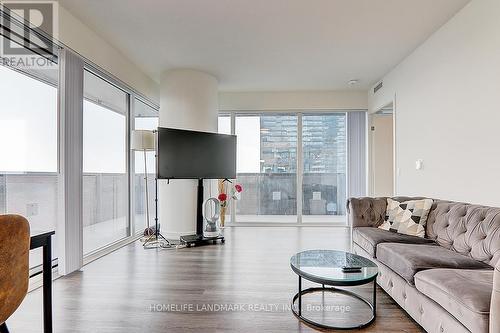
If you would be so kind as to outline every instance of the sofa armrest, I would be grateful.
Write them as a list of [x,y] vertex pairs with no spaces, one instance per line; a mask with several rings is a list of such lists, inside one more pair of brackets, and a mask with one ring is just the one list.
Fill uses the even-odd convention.
[[490,311],[490,315],[489,332],[500,332],[500,260],[496,266],[494,270],[493,283],[493,287],[491,300]]
[[387,203],[387,198],[383,197],[376,198],[366,197],[360,198],[349,198],[347,202],[347,206],[348,222],[351,227],[377,227],[381,225],[385,218]]

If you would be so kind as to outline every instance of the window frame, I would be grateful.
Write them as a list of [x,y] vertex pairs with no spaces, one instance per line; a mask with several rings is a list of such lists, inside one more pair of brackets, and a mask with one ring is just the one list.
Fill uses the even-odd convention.
[[[159,114],[159,104],[132,87],[124,81],[95,64],[90,60],[51,36],[45,34],[42,30],[33,27],[26,21],[5,7],[0,7],[0,15],[2,19],[13,23],[15,27],[29,33],[28,42],[32,42],[36,39],[42,40],[46,44],[53,46],[54,52],[47,56],[42,56],[57,65],[57,79],[55,84],[51,76],[46,76],[34,70],[16,68],[6,64],[4,65],[10,69],[54,87],[57,89],[58,100],[57,113],[58,122],[57,145],[57,172],[25,172],[26,175],[38,175],[61,176],[61,161],[65,158],[64,153],[61,149],[61,138],[60,133],[65,130],[65,125],[61,125],[61,98],[61,94],[66,93],[61,86],[62,80],[67,79],[69,75],[61,71],[60,63],[62,50],[74,53],[83,63],[83,68],[112,85],[128,94],[126,120],[126,139],[127,153],[126,164],[128,176],[127,181],[128,208],[127,212],[128,216],[129,232],[127,237],[105,246],[83,256],[83,266],[94,260],[103,256],[125,245],[138,239],[138,235],[134,231],[134,219],[132,200],[133,192],[131,187],[133,183],[129,177],[134,177],[134,164],[133,155],[130,151],[130,134],[133,127],[132,119],[134,114],[132,101],[137,100],[147,105]],[[81,250],[75,247],[69,249],[53,239],[59,257],[63,254],[74,258],[74,252],[81,252]],[[74,227],[75,221],[64,220],[56,222],[56,238],[61,232],[59,223],[63,223],[66,228]],[[41,270],[41,266],[30,267],[30,275],[37,275]],[[57,256],[52,263],[53,267],[57,266]],[[58,196],[66,196],[68,193],[58,193]],[[82,193],[70,193],[68,194],[80,196]],[[74,182],[79,179],[70,178]],[[59,211],[65,209],[59,206]],[[57,214],[65,213],[60,211]],[[80,225],[80,229],[84,226]]]
[[304,158],[303,153],[303,116],[314,115],[345,114],[346,120],[345,136],[346,144],[346,164],[345,169],[346,179],[345,190],[347,195],[349,193],[348,184],[349,161],[348,142],[349,137],[347,120],[349,111],[362,111],[366,112],[368,110],[354,109],[356,110],[346,109],[323,109],[319,110],[309,109],[294,110],[287,109],[285,110],[219,110],[218,117],[230,117],[231,121],[231,134],[235,136],[236,124],[236,116],[253,115],[292,115],[297,116],[297,142],[296,177],[297,191],[296,195],[297,201],[296,205],[297,211],[295,222],[263,222],[259,221],[251,222],[239,222],[237,217],[235,205],[230,204],[230,219],[225,223],[229,227],[264,226],[276,227],[275,226],[334,226],[346,227],[348,224],[347,215],[332,215],[329,221],[307,222],[303,222],[303,162]]
[[135,230],[135,215],[134,211],[135,207],[134,202],[135,198],[133,189],[134,185],[133,179],[135,172],[135,162],[134,155],[130,148],[130,143],[131,131],[135,129],[135,124],[134,119],[135,115],[134,100],[140,101],[159,113],[159,105],[151,101],[146,97],[135,90],[114,76],[98,67],[89,60],[83,57],[84,63],[84,69],[122,91],[127,95],[126,102],[126,153],[127,195],[127,217],[128,231],[127,236],[92,251],[83,255],[83,265],[108,254],[126,244],[135,241],[140,235],[140,230]]
[[[85,63],[84,65],[83,74],[85,78],[85,70],[90,74],[95,76],[108,84],[121,91],[125,94],[125,105],[126,109],[124,114],[125,118],[125,147],[126,151],[125,162],[125,174],[127,182],[126,188],[127,194],[126,223],[127,232],[125,236],[87,252],[83,248],[83,256],[84,260],[97,254],[104,252],[110,253],[106,251],[115,245],[131,238],[134,235],[132,231],[133,217],[130,213],[131,200],[130,167],[131,163],[130,140],[130,122],[131,110],[130,106],[131,94],[110,78],[104,73],[95,70],[95,68]],[[100,103],[90,98],[85,97],[85,84],[83,87],[83,103],[86,101],[107,109],[112,112],[121,113],[120,112]],[[85,173],[82,172],[82,178]],[[85,125],[82,122],[81,126]],[[82,194],[82,201],[83,199],[83,192]],[[82,245],[85,241],[84,238]]]
[[[304,170],[304,163],[303,165],[304,158],[303,151],[304,143],[302,139],[303,127],[303,117],[306,116],[337,115],[344,115],[345,127],[345,132],[344,136],[345,144],[345,167],[344,171],[345,177],[345,186],[346,200],[348,196],[348,174],[349,170],[348,159],[348,141],[349,137],[348,132],[348,125],[347,121],[348,117],[348,112],[353,110],[339,110],[337,111],[320,111],[322,112],[314,111],[305,111],[301,112],[300,119],[300,132],[301,142],[300,146],[301,152],[300,157],[301,161],[300,166],[301,184],[301,189],[304,184],[303,182]],[[306,221],[300,220],[305,225],[312,225],[317,223],[331,225],[331,224],[340,223],[344,221],[347,226],[347,215],[332,215],[329,219],[331,221],[319,222]],[[302,208],[303,201],[301,197],[301,215],[300,213],[301,219],[304,216]],[[299,192],[302,197],[303,194],[303,190]],[[316,215],[305,215],[310,217]]]

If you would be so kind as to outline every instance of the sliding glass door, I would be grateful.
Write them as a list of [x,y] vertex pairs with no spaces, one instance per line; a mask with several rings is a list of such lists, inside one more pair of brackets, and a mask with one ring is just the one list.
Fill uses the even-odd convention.
[[278,113],[262,112],[236,112],[219,115],[219,133],[237,134],[237,182],[242,184],[244,190],[241,198],[231,210],[234,222],[289,223],[301,222],[308,223],[345,223],[345,203],[347,195],[347,119],[345,112],[282,112]]
[[[144,163],[136,161],[129,149],[130,130],[134,128],[149,129],[156,128],[158,121],[158,107],[146,97],[89,61],[74,54],[67,58],[71,50],[51,38],[45,36],[26,24],[22,17],[0,8],[3,26],[10,28],[1,32],[0,45],[9,45],[9,53],[3,48],[0,57],[0,214],[18,214],[26,217],[32,230],[54,230],[52,259],[64,257],[78,263],[81,256],[98,255],[104,254],[120,240],[132,240],[133,221],[137,222],[136,229],[140,230],[144,222],[144,202],[139,200],[145,196],[143,182],[135,181],[134,176],[142,177]],[[33,274],[40,270],[42,255],[40,250],[30,251],[30,266]],[[154,175],[154,157],[151,153],[147,156],[148,176]],[[83,248],[72,242],[80,230],[83,234]],[[70,215],[81,210],[72,202],[72,198],[82,202],[82,216]],[[70,128],[83,130],[83,143],[77,133],[71,133]],[[79,156],[83,157],[83,165],[74,165]],[[80,81],[84,74],[83,101]],[[138,198],[138,204],[133,205],[132,198]],[[83,187],[81,193],[78,185],[81,180]],[[75,208],[70,212],[64,211],[68,207]],[[66,135],[70,138],[61,142]],[[135,188],[137,194],[130,194]],[[83,177],[78,175],[83,169]],[[129,172],[135,169],[136,175]],[[59,242],[59,237],[65,241]]]
[[[58,147],[57,70],[40,68],[36,70],[15,70],[0,64],[0,214],[18,214],[28,218],[32,230],[52,230],[56,228],[59,213],[58,202]],[[41,265],[41,250],[30,252],[30,267]],[[54,246],[53,258],[58,257]]]
[[238,137],[237,144],[237,182],[242,184],[244,190],[244,200],[237,202],[236,207],[237,220],[244,222],[296,222],[297,208],[297,184],[296,180],[297,164],[297,115],[243,114],[235,117],[235,133]]
[[335,221],[334,216],[345,215],[346,187],[346,117],[345,113],[336,113],[332,114],[302,114],[302,222],[320,222]]
[[130,229],[128,209],[128,163],[127,138],[128,94],[108,82],[88,71],[84,72],[83,130],[83,251],[85,255],[130,235]]

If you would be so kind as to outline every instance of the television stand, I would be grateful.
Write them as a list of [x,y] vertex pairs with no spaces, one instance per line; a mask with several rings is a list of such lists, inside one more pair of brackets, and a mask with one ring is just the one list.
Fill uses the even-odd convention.
[[225,241],[224,236],[218,235],[220,236],[212,237],[206,237],[202,235],[188,235],[184,236],[180,237],[181,242],[185,243],[187,247],[205,245],[212,244],[216,244],[219,239],[223,244]]
[[216,244],[219,239],[223,244],[225,241],[224,236],[220,235],[213,237],[204,237],[203,232],[204,223],[203,214],[204,190],[203,179],[198,179],[197,198],[197,212],[196,231],[196,235],[186,235],[180,237],[180,241],[185,243],[187,247],[205,245],[212,244]]

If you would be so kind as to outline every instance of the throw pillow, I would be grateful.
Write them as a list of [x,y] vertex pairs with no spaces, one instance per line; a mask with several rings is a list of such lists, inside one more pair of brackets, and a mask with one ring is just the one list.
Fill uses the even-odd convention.
[[387,207],[385,221],[379,228],[386,230],[403,234],[421,237],[425,237],[425,227],[428,215],[433,203],[432,199],[413,200],[401,202],[388,198],[387,201]]

